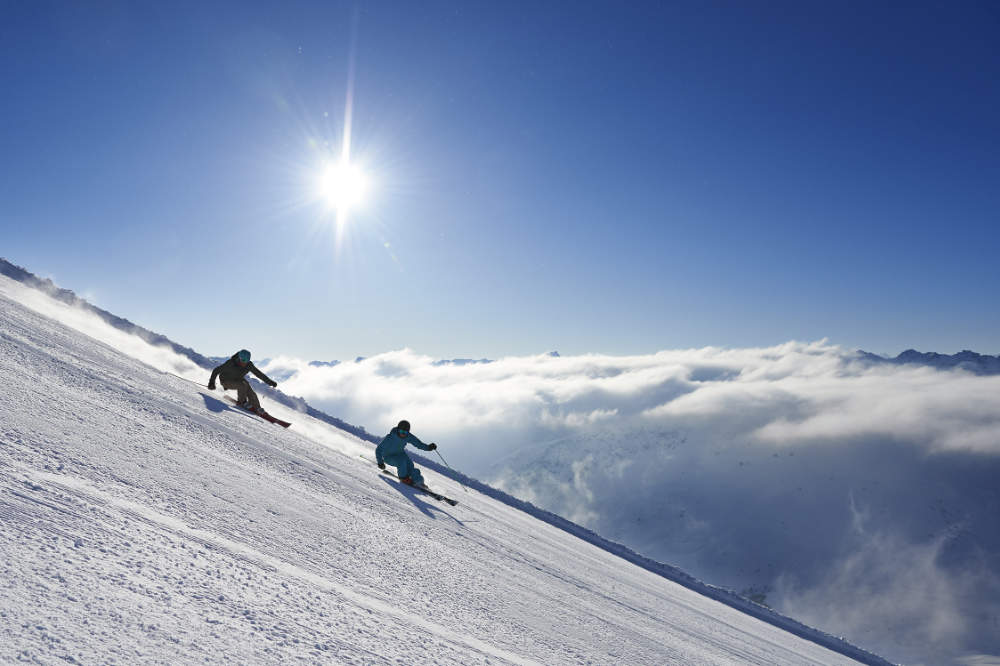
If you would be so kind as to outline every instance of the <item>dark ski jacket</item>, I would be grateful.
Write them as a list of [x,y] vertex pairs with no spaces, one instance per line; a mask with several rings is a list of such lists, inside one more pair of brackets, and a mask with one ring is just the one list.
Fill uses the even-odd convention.
[[253,372],[260,380],[269,385],[276,384],[258,369],[251,361],[242,366],[237,359],[237,355],[234,354],[231,358],[215,368],[212,373],[209,383],[210,386],[214,386],[217,377],[221,378],[223,384],[236,384],[243,380],[248,372]]
[[409,443],[422,450],[431,450],[429,446],[421,441],[410,432],[404,439],[398,436],[398,428],[394,428],[385,437],[377,447],[375,452],[376,456],[376,461],[380,464],[384,463],[385,459],[396,459],[399,455],[404,454],[404,447]]

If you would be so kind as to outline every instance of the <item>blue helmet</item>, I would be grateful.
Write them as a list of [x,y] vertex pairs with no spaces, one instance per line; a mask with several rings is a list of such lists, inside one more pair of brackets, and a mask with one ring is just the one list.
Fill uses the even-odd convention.
[[249,362],[251,357],[251,353],[245,349],[241,349],[236,355],[240,363],[245,364]]

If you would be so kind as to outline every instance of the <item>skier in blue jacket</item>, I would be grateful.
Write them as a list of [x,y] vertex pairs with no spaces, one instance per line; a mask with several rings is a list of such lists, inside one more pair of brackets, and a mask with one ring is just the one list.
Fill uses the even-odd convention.
[[422,450],[433,451],[438,447],[435,443],[425,444],[410,432],[410,423],[406,420],[401,420],[398,425],[390,431],[376,448],[376,460],[379,468],[384,470],[387,463],[395,467],[399,478],[404,483],[410,485],[424,485],[423,477],[419,469],[415,467],[412,461],[403,449],[409,443]]

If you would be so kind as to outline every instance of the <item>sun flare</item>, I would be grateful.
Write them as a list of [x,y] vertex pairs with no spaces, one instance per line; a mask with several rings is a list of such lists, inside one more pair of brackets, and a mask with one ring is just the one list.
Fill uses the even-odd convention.
[[367,175],[355,165],[344,162],[335,162],[327,165],[323,170],[318,183],[319,194],[327,203],[330,207],[339,210],[346,210],[359,207],[365,202],[370,190],[370,181]]

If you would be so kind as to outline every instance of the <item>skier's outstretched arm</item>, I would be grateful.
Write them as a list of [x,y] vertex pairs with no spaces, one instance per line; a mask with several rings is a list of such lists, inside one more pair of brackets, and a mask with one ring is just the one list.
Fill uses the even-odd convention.
[[262,381],[266,384],[272,387],[276,387],[278,382],[275,382],[269,378],[263,373],[252,363],[250,363],[250,370]]
[[426,451],[430,451],[434,450],[438,447],[435,443],[425,444],[414,435],[411,433],[407,438],[406,442],[412,444],[418,448]]

